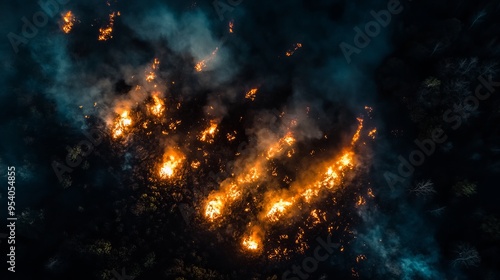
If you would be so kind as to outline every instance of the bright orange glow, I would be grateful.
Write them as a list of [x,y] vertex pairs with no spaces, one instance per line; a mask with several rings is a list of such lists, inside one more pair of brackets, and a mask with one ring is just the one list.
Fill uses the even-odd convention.
[[233,33],[234,32],[233,28],[234,26],[234,22],[231,20],[229,23],[229,33]]
[[224,205],[222,199],[222,197],[218,195],[215,195],[212,199],[207,202],[205,209],[205,216],[211,221],[213,221],[221,216],[223,207]]
[[209,62],[214,59],[216,54],[217,54],[219,47],[215,47],[217,48],[212,52],[210,56],[202,60],[195,65],[195,67],[194,67],[197,72],[199,72],[203,71],[206,67],[208,62]]
[[164,154],[162,163],[159,170],[159,174],[160,178],[165,179],[172,178],[177,171],[184,159],[184,156],[179,152],[173,150],[169,150]]
[[132,123],[132,119],[129,117],[129,113],[128,111],[124,111],[120,116],[116,122],[115,122],[113,130],[113,137],[116,138],[123,136],[125,132]]
[[61,27],[64,33],[69,33],[72,29],[76,20],[76,18],[71,11],[69,11],[62,15],[63,22],[62,27]]
[[153,105],[150,106],[149,109],[151,113],[152,114],[159,117],[164,111],[164,104],[163,100],[159,97],[158,98],[159,92],[155,92],[152,96],[153,101]]
[[115,17],[118,16],[116,15],[120,16],[120,13],[112,12],[109,16],[109,21],[107,26],[99,29],[99,33],[98,40],[101,41],[105,41],[113,37],[112,36],[112,35]]
[[266,217],[268,217],[270,221],[274,222],[278,221],[285,211],[288,208],[293,205],[293,203],[289,201],[285,201],[281,199],[272,205],[271,209],[269,209],[266,215]]
[[244,237],[242,243],[243,247],[247,250],[254,251],[258,251],[261,249],[262,245],[262,240],[259,233],[260,233],[260,229],[258,227],[254,227],[251,232],[251,233]]
[[216,133],[218,130],[218,125],[217,121],[213,120],[210,121],[210,126],[202,132],[199,138],[199,140],[204,142],[213,143],[214,141],[214,137]]
[[351,145],[354,145],[358,140],[360,136],[361,129],[363,128],[363,119],[361,118],[357,118],[357,119],[359,123],[358,128],[352,139]]
[[245,98],[247,99],[251,99],[249,100],[254,101],[256,97],[256,94],[258,90],[257,88],[254,88],[250,90],[246,93]]

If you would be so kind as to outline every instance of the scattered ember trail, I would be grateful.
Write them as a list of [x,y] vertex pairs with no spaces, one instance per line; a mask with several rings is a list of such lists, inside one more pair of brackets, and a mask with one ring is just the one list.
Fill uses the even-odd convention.
[[109,16],[109,21],[106,27],[101,28],[99,29],[99,33],[98,40],[101,41],[105,41],[113,37],[112,34],[114,25],[114,21],[116,16],[120,16],[120,12],[112,12]]
[[296,43],[295,45],[294,43],[293,49],[289,50],[284,54],[289,57],[293,55],[298,49],[302,47],[302,44],[300,43]]
[[195,65],[195,69],[197,72],[201,72],[202,71],[207,67],[207,63],[208,63],[214,59],[219,49],[219,47],[215,47],[217,48],[212,52],[210,56],[202,60]]

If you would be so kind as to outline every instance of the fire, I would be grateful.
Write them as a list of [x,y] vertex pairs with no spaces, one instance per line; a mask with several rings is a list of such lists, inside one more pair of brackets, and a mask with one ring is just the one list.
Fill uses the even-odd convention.
[[245,98],[247,99],[251,99],[249,100],[254,101],[256,97],[256,94],[258,90],[257,88],[254,88],[250,90],[246,93]]
[[363,128],[363,119],[361,118],[357,118],[357,119],[359,123],[358,127],[355,134],[354,135],[352,139],[351,145],[354,145],[358,140],[360,136],[361,129]]
[[164,109],[164,104],[163,100],[159,97],[158,98],[159,92],[155,92],[152,96],[153,100],[153,105],[150,106],[149,109],[151,113],[152,114],[159,117],[163,113]]
[[214,221],[216,219],[221,216],[223,206],[222,197],[218,195],[215,196],[215,197],[208,202],[205,208],[205,215],[210,221]]
[[[296,140],[293,135],[292,132],[288,132],[285,136],[281,138],[267,150],[266,157],[268,160],[276,157],[282,154],[285,147],[288,146],[292,146],[296,141]],[[288,150],[287,157],[291,157],[294,153],[294,149]]]
[[124,135],[124,133],[127,129],[132,123],[132,119],[129,117],[129,113],[128,111],[124,111],[120,116],[116,122],[115,121],[113,132],[113,137],[116,138],[117,138]]
[[217,48],[212,52],[210,56],[202,60],[195,65],[195,67],[194,67],[197,72],[200,72],[206,68],[208,62],[209,62],[214,59],[214,58],[218,51],[219,47],[215,47]]
[[302,45],[301,43],[297,43],[295,44],[294,45],[293,50],[290,50],[285,53],[288,57],[293,55],[295,52],[296,51],[303,46]]
[[115,17],[120,15],[120,13],[112,12],[109,16],[109,22],[107,26],[99,29],[99,33],[98,40],[101,41],[105,41],[113,37],[112,36],[112,35]]
[[156,77],[156,76],[155,72],[148,72],[150,73],[146,75],[146,81],[149,82],[153,81]]
[[151,82],[156,79],[156,72],[154,72],[158,69],[160,61],[156,58],[155,57],[151,66],[151,69],[152,71],[147,72],[145,78],[147,82]]
[[278,221],[288,207],[289,207],[294,204],[293,203],[289,201],[285,201],[282,199],[278,200],[280,201],[274,203],[271,208],[267,213],[266,216],[270,221],[274,222]]
[[233,27],[234,27],[234,23],[232,19],[229,23],[229,33],[233,33],[234,32]]
[[76,20],[76,18],[71,11],[69,11],[62,15],[63,23],[61,29],[62,27],[63,32],[67,34],[68,33],[71,31]]
[[218,130],[218,125],[217,121],[213,120],[210,121],[210,126],[202,132],[199,138],[199,140],[204,142],[213,143],[215,135]]
[[243,239],[242,244],[245,249],[252,251],[258,251],[261,249],[262,245],[262,241],[260,235],[259,237],[260,230],[258,227],[254,227],[251,233],[245,237]]
[[160,178],[164,179],[168,178],[172,178],[181,164],[183,162],[184,158],[180,153],[172,150],[170,150],[164,154],[164,158],[159,170],[159,174]]
[[237,181],[240,183],[250,183],[254,182],[259,179],[260,175],[259,169],[260,171],[260,166],[256,164],[255,166],[251,167],[245,172],[242,175],[238,176]]
[[227,133],[226,137],[229,142],[231,142],[235,140],[236,138],[236,136],[237,132],[235,131],[232,133]]
[[200,167],[201,163],[200,161],[196,160],[194,161],[192,161],[190,166],[194,169],[198,169]]
[[286,136],[282,138],[280,142],[282,141],[283,142],[290,146],[294,144],[296,140],[295,139],[293,136],[294,135],[290,132],[289,132],[285,135]]
[[[354,168],[355,164],[354,146],[360,137],[364,119],[358,118],[359,125],[352,137],[351,146],[343,149],[339,154],[324,162],[312,167],[304,173],[306,175],[296,181],[289,179],[287,175],[283,181],[289,186],[278,191],[271,189],[264,192],[262,206],[259,207],[260,211],[252,222],[254,226],[251,231],[242,237],[242,245],[245,250],[256,252],[262,250],[262,242],[265,231],[271,224],[282,222],[294,211],[299,211],[308,215],[307,227],[311,228],[323,222],[327,221],[326,212],[310,207],[320,197],[321,192],[330,191],[336,191],[342,184],[347,171]],[[270,162],[265,161],[274,158],[295,153],[292,148],[297,141],[292,131],[288,131],[280,138],[275,139],[267,148],[260,148],[259,157],[244,161],[244,166],[239,169],[237,174],[232,174],[232,176],[221,183],[219,190],[213,192],[205,202],[204,215],[209,222],[214,222],[231,212],[227,209],[236,201],[242,199],[243,195],[249,192],[270,176],[277,176],[280,172],[274,167],[269,167]],[[202,132],[199,140],[208,141],[209,135],[213,135],[217,130],[217,122],[212,121],[210,127]],[[302,240],[304,231],[297,238],[298,252],[307,250],[307,243]],[[366,204],[365,197],[360,197],[357,201],[358,205]],[[296,121],[292,121],[292,125],[297,126]],[[244,211],[250,211],[251,207],[247,207]],[[288,150],[288,154],[284,152]]]
[[356,204],[358,206],[365,205],[366,203],[366,201],[363,196],[358,196],[358,198]]

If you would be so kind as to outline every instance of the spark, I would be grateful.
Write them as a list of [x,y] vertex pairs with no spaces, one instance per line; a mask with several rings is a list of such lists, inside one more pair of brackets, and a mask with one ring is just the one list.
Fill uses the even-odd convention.
[[205,208],[205,215],[210,221],[214,221],[216,219],[221,216],[222,212],[223,204],[221,196],[217,195],[212,199],[211,200],[210,199]]
[[261,246],[262,241],[260,235],[261,230],[258,226],[254,226],[249,234],[243,238],[242,243],[243,247],[248,250],[253,251],[258,251],[260,250],[262,245]]
[[352,139],[351,145],[354,145],[358,140],[360,136],[361,129],[363,128],[363,119],[361,118],[357,118],[357,119],[359,123],[358,127],[355,134],[354,135]]
[[193,169],[198,169],[200,167],[201,163],[200,161],[196,160],[194,161],[192,161],[191,166]]
[[293,49],[292,50],[288,50],[285,54],[289,57],[293,55],[295,52],[296,51],[303,46],[302,45],[301,43],[297,43],[293,45]]

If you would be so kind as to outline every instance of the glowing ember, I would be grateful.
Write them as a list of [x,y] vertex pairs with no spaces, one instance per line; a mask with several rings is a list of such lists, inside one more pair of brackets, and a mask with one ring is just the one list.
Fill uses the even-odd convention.
[[253,232],[249,235],[243,238],[242,244],[245,249],[252,251],[257,251],[261,249],[261,237],[260,239],[258,232],[260,231],[257,227],[253,227]]
[[214,59],[214,58],[218,51],[219,47],[215,47],[217,48],[212,52],[210,56],[202,60],[195,65],[195,67],[194,67],[197,72],[200,72],[206,68],[208,62],[209,62]]
[[282,141],[288,145],[290,146],[294,144],[296,140],[295,139],[293,136],[294,135],[290,132],[288,132],[285,136],[281,141]]
[[301,43],[296,43],[293,48],[293,49],[288,51],[285,53],[288,57],[293,55],[295,52],[296,51],[303,46],[302,45]]
[[245,98],[247,99],[251,99],[249,100],[254,101],[256,97],[256,94],[258,90],[257,88],[254,88],[250,90],[246,93]]
[[71,11],[69,11],[62,15],[63,22],[61,28],[63,31],[63,32],[67,34],[68,33],[71,31],[76,20],[76,18]]
[[352,144],[356,143],[360,136],[361,129],[363,128],[363,119],[361,118],[357,118],[358,122],[359,122],[358,129],[357,128],[356,132],[353,137],[352,140],[351,144],[354,145]]
[[109,21],[107,26],[99,29],[99,33],[98,40],[101,41],[105,41],[113,37],[112,36],[112,35],[115,17],[120,15],[120,13],[112,12],[109,16]]
[[375,139],[377,131],[376,127],[375,129],[372,129],[368,134],[368,136],[372,138],[373,139]]
[[215,120],[211,120],[213,121],[210,121],[210,126],[202,132],[199,138],[199,140],[204,142],[213,143],[214,141],[214,137],[216,133],[218,130],[218,124]]

